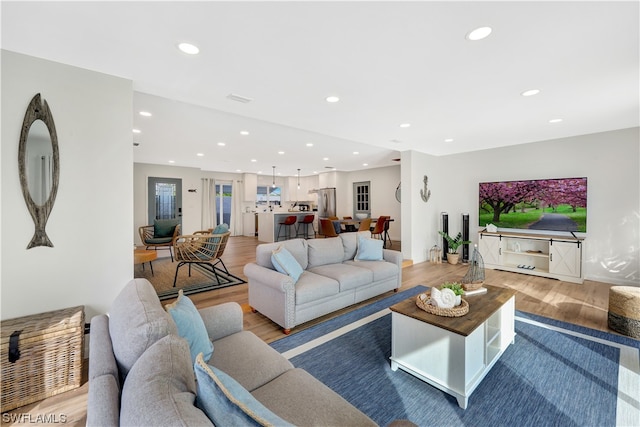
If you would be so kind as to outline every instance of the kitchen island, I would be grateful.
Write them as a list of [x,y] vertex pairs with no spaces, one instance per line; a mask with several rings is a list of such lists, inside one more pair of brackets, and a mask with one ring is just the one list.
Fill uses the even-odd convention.
[[[278,212],[262,212],[258,213],[258,240],[262,242],[275,242],[278,231],[279,223],[284,220],[287,216],[297,216],[297,222],[307,215],[316,214],[316,212],[302,211],[286,212],[288,211],[282,211]],[[285,240],[285,233],[286,235],[285,227],[282,228],[280,240]],[[295,238],[295,229],[296,225],[295,224],[291,230],[291,236]]]

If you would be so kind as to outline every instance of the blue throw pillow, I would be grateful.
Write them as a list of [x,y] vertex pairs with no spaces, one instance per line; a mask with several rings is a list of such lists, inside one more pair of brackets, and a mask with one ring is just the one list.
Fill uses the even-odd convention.
[[199,353],[203,353],[203,357],[207,361],[210,359],[214,351],[213,344],[209,338],[204,322],[193,302],[188,297],[183,295],[183,290],[181,289],[175,302],[164,307],[171,316],[176,324],[179,335],[187,340],[190,350],[192,362],[195,362],[196,357]]
[[276,415],[258,401],[234,379],[222,371],[205,363],[201,355],[198,355],[194,367],[197,383],[197,391],[196,404],[209,418],[217,426],[245,426],[249,425],[272,426],[293,426]]
[[357,252],[354,259],[356,261],[378,261],[383,260],[383,241],[375,239],[367,238],[362,236],[358,236]]
[[303,272],[302,268],[295,258],[287,249],[281,246],[272,252],[271,260],[276,270],[293,278],[295,284],[298,280]]
[[212,234],[223,234],[229,231],[229,227],[227,224],[223,223],[215,227],[215,228],[212,232]]

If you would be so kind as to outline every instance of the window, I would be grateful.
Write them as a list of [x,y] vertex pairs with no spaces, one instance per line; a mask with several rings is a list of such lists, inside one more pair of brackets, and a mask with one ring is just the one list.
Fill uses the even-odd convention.
[[369,217],[371,213],[370,202],[370,180],[365,182],[353,182],[353,200],[354,218],[356,214],[367,214]]
[[257,186],[257,205],[281,205],[281,187],[263,186]]

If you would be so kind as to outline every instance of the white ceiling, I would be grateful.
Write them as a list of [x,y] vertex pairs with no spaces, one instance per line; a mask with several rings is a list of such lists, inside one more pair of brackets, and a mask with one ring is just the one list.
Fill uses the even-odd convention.
[[[414,150],[435,156],[639,126],[639,2],[479,2],[362,2],[43,2],[2,2],[2,48],[130,79],[134,88],[134,126],[143,132],[132,138],[141,144],[133,150],[135,162],[181,165],[226,172],[271,172],[274,164],[283,175],[295,175],[299,167],[303,176],[333,167],[344,171],[391,165],[401,150]],[[469,42],[464,35],[481,25],[493,27],[492,35],[481,41]],[[200,55],[187,57],[175,47],[184,40],[200,47]],[[254,99],[248,104],[226,98],[231,93]],[[528,89],[540,89],[538,96],[524,97],[519,94]],[[342,100],[332,105],[324,101],[328,95],[338,95]],[[154,114],[149,119],[136,114],[142,109]],[[562,117],[560,124],[548,122]]]

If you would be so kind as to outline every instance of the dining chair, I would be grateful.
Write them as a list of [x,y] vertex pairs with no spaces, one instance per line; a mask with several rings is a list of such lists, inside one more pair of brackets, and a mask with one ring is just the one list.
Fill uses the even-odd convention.
[[325,237],[338,237],[338,234],[337,234],[332,221],[328,219],[323,219],[323,217],[320,221],[322,233]]
[[374,228],[372,232],[371,233],[373,238],[375,236],[376,238],[384,240],[383,247],[386,246],[386,239],[384,235],[385,229],[387,223],[390,218],[390,216],[380,216],[377,220]]
[[370,231],[370,225],[372,221],[372,219],[370,218],[366,218],[362,220],[361,221],[359,227],[357,231]]

